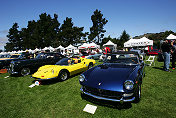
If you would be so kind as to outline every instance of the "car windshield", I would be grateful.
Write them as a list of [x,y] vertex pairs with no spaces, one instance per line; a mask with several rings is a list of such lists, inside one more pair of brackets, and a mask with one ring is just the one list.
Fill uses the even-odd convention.
[[9,56],[7,55],[0,55],[0,58],[7,58]]
[[138,64],[139,63],[138,58],[136,55],[132,54],[114,54],[110,55],[107,55],[106,60],[105,58],[105,63],[113,63],[128,64]]
[[19,58],[21,56],[19,55],[11,55],[10,59],[11,58]]
[[35,57],[38,59],[42,59],[46,58],[46,55],[42,53],[40,54],[39,54]]
[[68,65],[68,62],[69,58],[64,58],[60,60],[55,64],[58,65]]

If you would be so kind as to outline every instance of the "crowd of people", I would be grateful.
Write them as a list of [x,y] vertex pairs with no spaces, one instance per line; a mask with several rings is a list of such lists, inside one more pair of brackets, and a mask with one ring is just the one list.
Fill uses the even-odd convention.
[[174,72],[170,70],[169,71],[170,64],[170,60],[172,60],[172,69],[174,70],[175,69],[175,65],[176,53],[176,41],[175,40],[171,40],[165,39],[161,46],[161,49],[163,53],[164,59],[164,69],[163,67],[164,71],[170,72]]

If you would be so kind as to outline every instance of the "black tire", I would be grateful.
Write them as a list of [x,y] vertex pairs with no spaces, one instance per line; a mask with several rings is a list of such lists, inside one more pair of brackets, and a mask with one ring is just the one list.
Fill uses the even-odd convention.
[[60,81],[64,81],[68,79],[69,75],[68,71],[64,70],[61,70],[58,76],[58,77]]
[[89,63],[88,68],[89,69],[93,67],[93,63]]
[[135,93],[135,98],[134,102],[137,103],[139,103],[141,98],[141,85],[139,85]]
[[21,69],[20,73],[22,76],[26,76],[30,74],[31,72],[30,68],[26,67],[25,67]]

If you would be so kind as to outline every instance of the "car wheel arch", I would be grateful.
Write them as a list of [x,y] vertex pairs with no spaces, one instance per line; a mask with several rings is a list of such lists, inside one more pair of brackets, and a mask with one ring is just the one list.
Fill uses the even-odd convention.
[[61,79],[59,78],[60,74],[64,71],[67,72],[68,75],[67,80],[69,78],[70,74],[70,72],[66,69],[61,69],[58,74],[58,77],[57,77],[60,81]]
[[90,64],[93,68],[93,62],[90,62],[88,66],[89,69]]
[[20,74],[23,76],[27,76],[22,74],[22,70],[26,68],[27,69],[29,69],[29,74],[27,74],[28,76],[31,72],[31,68],[28,66],[24,66],[19,69],[20,70]]

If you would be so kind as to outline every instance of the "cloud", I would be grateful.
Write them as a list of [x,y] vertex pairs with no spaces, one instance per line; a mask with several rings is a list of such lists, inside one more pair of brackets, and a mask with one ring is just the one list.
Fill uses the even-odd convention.
[[0,32],[2,34],[8,34],[8,30],[3,30],[1,31]]
[[8,41],[8,38],[6,37],[0,37],[0,46],[5,46]]

